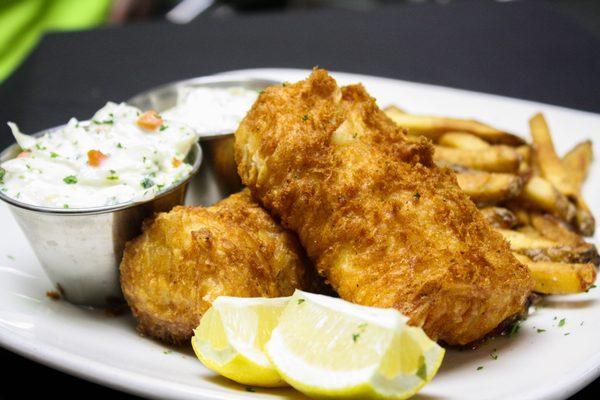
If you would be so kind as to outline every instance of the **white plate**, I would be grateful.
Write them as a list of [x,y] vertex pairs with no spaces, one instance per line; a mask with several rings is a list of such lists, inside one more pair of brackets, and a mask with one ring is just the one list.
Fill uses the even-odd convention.
[[[256,389],[255,393],[215,375],[203,367],[188,349],[172,349],[136,334],[131,316],[109,317],[102,312],[75,307],[63,301],[53,301],[45,296],[46,291],[52,289],[29,245],[4,204],[0,208],[0,220],[3,226],[0,232],[0,345],[39,362],[92,381],[147,397],[185,399],[306,399],[291,389]],[[566,398],[600,375],[600,288],[585,294],[547,298],[546,307],[533,312],[513,338],[497,338],[475,351],[448,351],[442,367],[436,378],[421,391],[420,398],[475,399],[533,399]],[[341,84],[362,82],[381,105],[396,104],[412,112],[475,118],[528,137],[527,121],[535,112],[543,111],[548,119],[559,153],[563,153],[576,143],[600,132],[600,115],[519,100],[452,89],[360,75],[334,73]],[[226,75],[238,77],[253,77],[292,82],[307,77],[308,70],[257,69],[232,72]],[[595,215],[600,216],[599,182],[600,164],[595,163],[585,188],[585,194]],[[600,137],[595,137],[594,149],[600,155]],[[490,355],[494,348],[498,356],[495,361]],[[557,324],[564,317],[566,322],[562,328]],[[537,329],[546,329],[544,333],[537,333]]]

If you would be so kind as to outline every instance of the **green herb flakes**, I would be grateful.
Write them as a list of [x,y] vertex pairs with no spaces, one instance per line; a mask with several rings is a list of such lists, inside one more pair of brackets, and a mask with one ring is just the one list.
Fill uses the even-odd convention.
[[70,175],[63,178],[63,182],[67,184],[76,184],[78,181],[77,177],[73,175]]
[[520,324],[517,322],[510,326],[510,327],[507,332],[507,337],[511,337],[517,334],[520,329]]
[[141,184],[142,188],[147,189],[153,186],[154,186],[155,182],[148,178],[146,178],[142,180]]
[[490,352],[490,356],[493,360],[497,360],[498,358],[497,349],[493,349],[491,353]]

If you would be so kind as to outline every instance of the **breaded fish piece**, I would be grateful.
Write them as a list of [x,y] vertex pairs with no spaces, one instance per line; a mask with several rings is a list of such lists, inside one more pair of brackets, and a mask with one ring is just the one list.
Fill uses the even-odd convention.
[[363,305],[396,308],[410,317],[411,324],[422,327],[432,339],[462,346],[483,337],[508,319],[521,313],[533,284],[528,270],[514,258],[506,241],[490,227],[473,203],[459,188],[454,173],[447,169],[436,167],[432,160],[432,145],[426,140],[408,142],[403,131],[387,118],[361,85],[340,88],[324,70],[315,70],[307,80],[295,84],[268,88],[260,96],[236,132],[236,159],[240,176],[256,197],[288,228],[296,232],[309,257],[342,298]]
[[306,258],[294,234],[283,229],[252,198],[247,189],[208,208],[196,207],[176,207],[170,212],[160,214],[144,222],[142,234],[127,244],[120,268],[123,293],[138,322],[138,330],[143,334],[171,343],[179,343],[189,340],[201,317],[215,298],[221,295],[245,297],[275,297],[291,295],[295,289],[318,290],[322,288],[322,281]]

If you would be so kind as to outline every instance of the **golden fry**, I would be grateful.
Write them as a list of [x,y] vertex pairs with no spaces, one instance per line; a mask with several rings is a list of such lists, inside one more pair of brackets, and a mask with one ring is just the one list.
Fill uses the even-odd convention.
[[587,176],[589,168],[593,160],[593,152],[592,143],[589,139],[578,144],[565,155],[562,160],[562,164],[573,184],[580,193],[583,183]]
[[518,171],[520,160],[521,158],[514,148],[502,145],[497,145],[481,150],[467,150],[438,146],[435,147],[434,160],[444,165],[452,164],[474,169],[484,170],[490,172],[505,172],[509,173]]
[[530,121],[530,128],[533,141],[534,150],[536,154],[535,158],[540,170],[542,176],[551,183],[564,195],[568,197],[576,195],[578,191],[574,184],[572,179],[568,176],[560,159],[556,153],[554,147],[548,126],[542,114],[538,113]]
[[551,261],[571,263],[589,263],[598,264],[599,258],[595,246],[591,245],[585,246],[586,245],[569,246],[543,237],[539,232],[533,230],[512,231],[514,230],[497,229],[509,243],[512,251],[526,255],[535,261]]
[[527,145],[522,145],[515,148],[521,159],[519,166],[518,173],[523,176],[531,174],[532,170],[532,159],[531,152],[532,154],[531,146]]
[[533,176],[527,181],[519,198],[527,206],[531,208],[547,212],[567,222],[571,222],[575,216],[576,210],[573,204],[548,181],[538,176]]
[[480,171],[470,171],[457,174],[457,180],[460,187],[476,204],[492,204],[516,197],[521,191],[523,187],[523,180],[516,175],[503,173],[492,173]]
[[483,139],[490,143],[498,143],[512,145],[519,145],[525,143],[522,139],[510,133],[504,132],[474,120],[470,120],[409,114],[401,111],[392,106],[385,109],[385,114],[399,126],[407,130],[410,135],[423,135],[428,137],[433,140],[437,140],[443,134],[449,132],[463,132],[470,133]]
[[512,229],[518,225],[519,221],[513,212],[505,208],[499,207],[486,207],[481,209],[480,210],[485,218],[494,228],[505,229]]
[[576,191],[576,194],[572,196],[577,208],[575,224],[579,232],[586,236],[593,236],[595,229],[595,219],[581,194],[581,189],[587,175],[590,165],[593,160],[592,142],[588,140],[578,144],[563,157],[562,162],[563,167],[572,184]]
[[522,263],[528,267],[535,282],[534,291],[543,294],[569,294],[585,292],[594,284],[597,274],[596,269],[592,264],[586,263],[582,264],[576,263],[536,262],[521,254],[515,253],[514,256]]
[[578,231],[585,236],[593,236],[595,231],[595,219],[589,208],[585,202],[582,196],[578,194],[575,198],[576,210],[575,223]]
[[442,146],[461,149],[466,150],[481,150],[489,148],[490,144],[476,136],[469,133],[455,132],[450,132],[442,135],[440,138],[438,143]]
[[532,212],[530,215],[530,223],[533,228],[546,238],[567,246],[579,246],[583,244],[588,244],[579,235],[572,231],[560,220],[554,216],[537,212]]

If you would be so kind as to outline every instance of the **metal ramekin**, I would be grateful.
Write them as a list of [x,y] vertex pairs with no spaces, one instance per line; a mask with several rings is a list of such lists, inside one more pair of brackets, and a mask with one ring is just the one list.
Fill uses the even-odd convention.
[[[119,280],[119,268],[125,243],[139,234],[142,221],[156,212],[167,211],[183,203],[189,181],[198,171],[202,161],[202,150],[196,142],[185,160],[193,166],[189,177],[150,199],[136,202],[123,203],[112,206],[67,209],[36,206],[20,202],[0,192],[0,199],[7,203],[16,220],[28,239],[37,257],[49,278],[65,299],[74,304],[103,307],[112,307],[123,301]],[[14,158],[21,150],[17,143],[0,152],[0,162]],[[61,126],[40,132],[35,137],[60,128]]]
[[[188,203],[208,206],[242,189],[242,184],[237,172],[233,150],[234,136],[233,132],[215,132],[214,135],[200,137],[199,141],[204,155],[203,164],[198,176],[192,181]],[[163,112],[177,105],[177,97],[179,89],[186,87],[205,87],[218,88],[239,87],[259,91],[269,86],[279,84],[280,82],[268,80],[251,78],[243,79],[224,76],[209,76],[180,81],[167,84],[151,89],[135,96],[125,102],[143,110],[153,109],[159,112]]]

